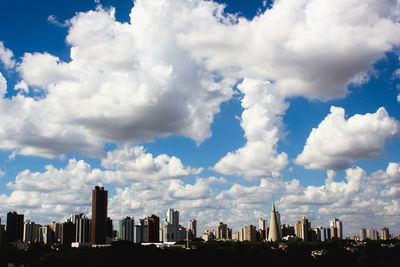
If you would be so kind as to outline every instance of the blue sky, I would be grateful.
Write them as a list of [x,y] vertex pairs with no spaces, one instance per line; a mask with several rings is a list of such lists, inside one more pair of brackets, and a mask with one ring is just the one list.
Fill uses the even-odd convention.
[[90,190],[94,185],[103,184],[110,192],[109,213],[115,221],[123,216],[145,217],[154,213],[162,217],[169,207],[181,211],[181,225],[196,217],[200,230],[211,229],[222,219],[235,230],[248,224],[256,224],[260,216],[268,219],[272,198],[281,214],[283,223],[293,224],[303,216],[309,217],[314,226],[327,226],[333,217],[342,218],[346,235],[356,234],[361,227],[389,228],[393,234],[399,232],[400,196],[399,140],[400,128],[399,3],[389,0],[379,3],[354,0],[346,2],[301,0],[297,3],[260,1],[171,1],[165,0],[139,1],[34,1],[19,0],[0,2],[0,93],[4,94],[0,107],[0,216],[4,221],[7,211],[15,210],[40,223],[64,219],[74,212],[90,212]]

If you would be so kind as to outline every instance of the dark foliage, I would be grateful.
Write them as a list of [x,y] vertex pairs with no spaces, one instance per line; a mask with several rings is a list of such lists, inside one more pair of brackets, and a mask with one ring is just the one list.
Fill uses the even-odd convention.
[[[0,266],[6,266],[10,263],[27,266],[133,266],[143,263],[154,265],[159,264],[163,265],[186,266],[194,264],[204,264],[208,266],[227,266],[231,264],[240,264],[262,266],[332,266],[339,267],[354,266],[359,267],[386,266],[391,267],[400,266],[400,242],[396,240],[388,242],[377,242],[369,241],[364,244],[359,244],[346,240],[331,240],[327,242],[308,242],[290,241],[284,244],[256,242],[226,242],[212,241],[206,242],[196,239],[191,243],[196,249],[187,250],[179,247],[160,249],[152,245],[144,246],[123,241],[113,243],[111,247],[99,248],[76,248],[48,246],[33,244],[26,250],[19,250],[11,246],[0,246]],[[320,254],[312,256],[312,251],[320,252]]]

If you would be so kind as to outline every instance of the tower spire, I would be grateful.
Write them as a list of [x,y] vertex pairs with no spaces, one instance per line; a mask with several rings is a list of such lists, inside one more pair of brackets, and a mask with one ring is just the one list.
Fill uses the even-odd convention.
[[268,241],[279,241],[280,239],[280,234],[278,222],[276,216],[274,201],[272,203],[271,217],[270,222],[270,226],[268,238]]

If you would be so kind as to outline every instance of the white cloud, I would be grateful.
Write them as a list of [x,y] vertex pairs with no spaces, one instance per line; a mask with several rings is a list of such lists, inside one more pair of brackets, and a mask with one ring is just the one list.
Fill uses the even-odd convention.
[[363,115],[357,114],[346,120],[345,115],[345,109],[332,106],[330,112],[324,120],[320,123],[318,127],[313,129],[308,137],[302,153],[298,155],[295,161],[296,164],[303,165],[309,169],[342,169],[348,167],[351,162],[362,159],[374,159],[379,158],[384,150],[385,142],[399,134],[399,122],[388,115],[387,111],[382,107],[377,110],[376,113],[368,113]]
[[277,144],[281,134],[282,122],[282,118],[288,105],[279,94],[271,83],[245,79],[237,88],[245,95],[242,99],[242,104],[243,110],[241,120],[241,126],[244,130],[247,143],[242,147],[233,152],[230,152],[219,161],[213,168],[216,171],[226,174],[234,174],[243,175],[249,179],[267,175],[275,174],[286,166],[288,162],[287,153],[277,153]]
[[[394,17],[392,10],[399,7],[393,0],[378,1],[364,0],[340,1],[320,1],[302,0],[300,1],[275,1],[272,8],[267,10],[252,20],[239,19],[237,23],[214,24],[198,22],[193,31],[181,35],[181,43],[190,49],[198,61],[205,63],[208,68],[222,70],[225,75],[236,75],[240,77],[274,81],[286,96],[300,95],[309,98],[328,99],[342,97],[348,93],[347,84],[357,81],[355,78],[373,69],[372,64],[400,42],[400,25],[396,23],[398,18]],[[362,78],[359,82],[365,82]]]
[[180,159],[179,159],[174,156],[171,157],[165,154],[162,154],[155,157],[150,153],[146,153],[144,147],[140,146],[126,146],[107,152],[106,158],[102,158],[102,166],[107,169],[115,171],[117,175],[110,176],[109,181],[111,183],[126,183],[127,181],[138,180],[145,182],[149,180],[174,179],[182,179],[192,174],[197,175],[202,171],[202,168],[195,169],[197,168],[184,167]]
[[8,69],[12,69],[15,67],[16,63],[13,52],[9,49],[5,47],[2,41],[0,41],[0,61],[4,66],[4,67]]

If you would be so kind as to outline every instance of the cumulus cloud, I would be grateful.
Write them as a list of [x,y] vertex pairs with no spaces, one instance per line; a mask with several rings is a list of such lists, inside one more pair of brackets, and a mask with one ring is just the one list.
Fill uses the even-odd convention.
[[[151,6],[139,1],[132,10],[132,23],[119,23],[114,18],[115,9],[99,9],[79,14],[70,20],[67,42],[71,47],[71,62],[63,62],[57,57],[47,53],[25,53],[17,69],[22,78],[16,89],[34,88],[39,98],[34,99],[28,96],[8,100],[15,110],[24,111],[19,121],[6,127],[8,132],[14,132],[13,138],[2,136],[4,149],[13,149],[16,153],[49,157],[76,150],[88,155],[101,155],[105,141],[120,143],[126,142],[137,143],[175,134],[188,137],[199,143],[211,136],[210,127],[215,113],[219,112],[219,104],[231,97],[233,80],[222,79],[195,62],[188,51],[179,44],[176,39],[177,32],[185,30],[180,23],[173,26],[174,14],[163,12],[164,8],[152,9],[154,2]],[[183,20],[193,19],[187,16]],[[217,5],[209,2],[209,6]],[[2,117],[10,116],[2,113]]]
[[4,66],[7,69],[11,69],[15,67],[16,63],[13,52],[9,49],[5,47],[3,42],[1,40],[0,42],[0,61]]
[[249,179],[268,175],[275,174],[286,166],[288,162],[287,153],[277,153],[277,144],[280,138],[282,125],[282,118],[288,105],[277,91],[271,83],[245,79],[237,88],[244,94],[242,101],[242,106],[244,110],[241,117],[241,126],[244,130],[247,143],[242,147],[233,152],[230,152],[216,163],[213,169],[221,173],[243,175]]
[[[175,179],[182,179],[192,174],[197,176],[202,170],[202,168],[198,168],[184,167],[180,159],[179,159],[174,156],[171,157],[165,154],[162,154],[155,157],[150,153],[146,153],[144,147],[140,146],[126,146],[107,152],[106,158],[103,158],[101,164],[106,169],[116,171],[116,175],[111,176],[109,182],[116,183],[126,183],[133,180],[141,180],[144,182],[148,180]],[[119,178],[117,174],[121,174]]]
[[[227,74],[256,79],[275,81],[276,85],[288,96],[300,95],[309,98],[328,99],[342,97],[348,93],[347,85],[356,81],[364,83],[365,79],[356,79],[372,69],[373,63],[400,42],[400,37],[393,33],[399,33],[400,28],[397,23],[398,17],[393,15],[393,10],[398,9],[398,4],[393,0],[387,0],[378,2],[370,0],[366,1],[358,0],[337,2],[333,0],[321,1],[303,0],[299,1],[275,1],[272,7],[251,20],[239,18],[232,23],[218,24],[198,23],[195,29],[181,36],[181,42],[188,47],[199,61],[204,62],[210,69],[222,69],[223,73]],[[230,44],[225,44],[228,39]]]
[[362,159],[374,159],[379,158],[384,150],[385,142],[399,134],[399,122],[395,119],[389,116],[385,108],[381,107],[375,113],[357,114],[347,119],[345,117],[345,109],[332,106],[329,113],[316,129],[315,127],[311,132],[302,151],[295,160],[296,164],[303,165],[309,169],[342,169],[348,167],[351,162]]

